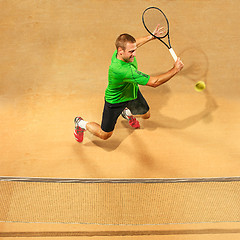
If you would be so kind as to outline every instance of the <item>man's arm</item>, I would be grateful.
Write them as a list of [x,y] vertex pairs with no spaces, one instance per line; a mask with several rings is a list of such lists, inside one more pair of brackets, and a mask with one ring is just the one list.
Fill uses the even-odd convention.
[[156,39],[151,35],[148,36],[136,39],[136,44],[137,48],[138,48],[148,42],[154,39]]
[[179,57],[175,63],[174,67],[165,73],[162,74],[157,76],[151,76],[146,86],[154,87],[155,88],[168,81],[182,69],[184,65],[183,64]]

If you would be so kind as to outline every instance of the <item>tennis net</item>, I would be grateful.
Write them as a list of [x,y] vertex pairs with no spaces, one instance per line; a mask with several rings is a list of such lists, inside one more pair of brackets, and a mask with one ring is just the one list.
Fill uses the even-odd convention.
[[75,179],[41,178],[0,177],[0,222],[50,223],[83,224],[118,225],[150,225],[200,223],[227,222],[240,222],[240,177],[208,178],[149,179]]

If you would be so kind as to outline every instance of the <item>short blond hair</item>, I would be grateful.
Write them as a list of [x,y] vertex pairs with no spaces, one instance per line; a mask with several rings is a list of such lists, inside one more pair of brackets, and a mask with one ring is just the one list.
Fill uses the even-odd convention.
[[115,45],[117,49],[117,51],[119,47],[123,49],[124,50],[126,49],[126,45],[128,42],[133,43],[137,42],[136,41],[136,39],[132,36],[126,33],[122,34],[116,39]]

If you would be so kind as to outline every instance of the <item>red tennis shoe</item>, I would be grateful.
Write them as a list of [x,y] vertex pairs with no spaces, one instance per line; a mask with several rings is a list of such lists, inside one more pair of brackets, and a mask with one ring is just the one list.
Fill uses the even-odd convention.
[[79,142],[82,142],[83,141],[84,131],[86,130],[78,126],[78,123],[82,120],[84,120],[80,117],[76,117],[74,121],[75,125],[74,136],[75,136],[75,140]]
[[127,116],[126,112],[127,108],[125,108],[121,114],[121,116],[129,121],[129,125],[134,128],[136,129],[140,128],[140,124],[138,120],[133,116]]
[[129,125],[134,128],[136,129],[140,128],[140,123],[139,122],[135,117],[131,116],[127,118],[129,118]]

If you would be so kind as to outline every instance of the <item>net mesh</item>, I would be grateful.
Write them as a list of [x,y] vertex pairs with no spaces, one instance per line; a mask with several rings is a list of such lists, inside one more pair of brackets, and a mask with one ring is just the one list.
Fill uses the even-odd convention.
[[236,222],[240,221],[240,178],[198,179],[121,179],[115,180],[93,179],[68,179],[18,178],[2,177],[0,180],[0,221],[5,222],[48,223],[64,223],[87,224],[116,225],[147,225],[170,224],[198,223],[209,222]]

